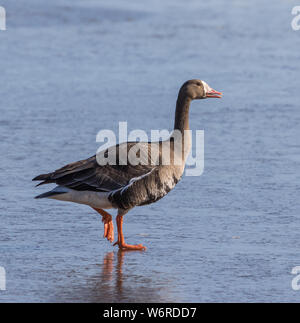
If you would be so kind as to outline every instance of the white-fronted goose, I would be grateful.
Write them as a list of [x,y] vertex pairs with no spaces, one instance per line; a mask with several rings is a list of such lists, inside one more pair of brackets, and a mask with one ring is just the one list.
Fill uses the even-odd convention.
[[[113,245],[118,245],[120,249],[139,250],[145,250],[144,245],[130,245],[125,243],[122,228],[123,216],[134,207],[149,204],[157,201],[166,195],[179,181],[184,171],[186,159],[191,147],[190,133],[183,130],[189,130],[189,109],[191,101],[195,99],[220,98],[222,94],[214,90],[203,81],[194,79],[185,82],[180,89],[176,106],[174,131],[168,140],[156,142],[145,142],[139,143],[139,153],[145,153],[147,161],[134,166],[127,158],[127,165],[119,162],[120,151],[125,149],[128,153],[137,142],[123,143],[110,148],[105,151],[104,155],[110,153],[113,148],[116,155],[116,165],[102,165],[98,163],[96,155],[87,159],[69,164],[53,172],[35,177],[33,181],[43,181],[37,185],[54,183],[58,185],[53,190],[37,196],[35,198],[49,198],[89,205],[101,215],[104,223],[104,235],[111,243],[114,239],[112,216],[103,209],[115,208],[119,211],[116,218],[118,233],[118,241]],[[163,163],[162,147],[167,144],[170,148],[170,164]],[[158,148],[158,157],[157,162],[153,164],[153,147]],[[174,148],[178,142],[180,148],[180,152]]]

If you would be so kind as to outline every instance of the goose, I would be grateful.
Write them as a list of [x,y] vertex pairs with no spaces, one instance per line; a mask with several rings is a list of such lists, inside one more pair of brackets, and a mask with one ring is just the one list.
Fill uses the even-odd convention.
[[[194,79],[185,82],[180,88],[176,104],[174,130],[168,139],[155,142],[125,142],[106,149],[87,159],[71,163],[50,173],[37,175],[32,181],[41,181],[36,186],[53,183],[58,184],[54,189],[34,197],[38,199],[47,198],[84,204],[90,206],[101,215],[104,226],[104,237],[110,242],[114,242],[114,228],[111,214],[105,210],[112,209],[118,209],[116,218],[118,238],[113,245],[117,245],[122,250],[143,250],[147,248],[141,244],[132,245],[125,243],[123,231],[123,216],[136,206],[148,205],[159,200],[170,192],[183,176],[186,160],[191,148],[191,140],[189,128],[189,109],[192,100],[211,98],[222,98],[222,93],[212,89],[205,81]],[[127,163],[120,162],[121,152],[128,152],[132,149],[138,144],[139,156],[143,155],[147,162],[132,163],[127,154]],[[113,152],[117,163],[102,163],[101,158]],[[168,163],[164,161],[163,148],[169,145],[170,158]],[[152,152],[156,151],[156,155]]]

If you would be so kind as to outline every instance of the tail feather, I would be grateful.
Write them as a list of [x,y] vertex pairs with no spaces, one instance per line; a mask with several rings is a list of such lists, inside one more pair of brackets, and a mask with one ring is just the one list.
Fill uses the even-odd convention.
[[37,176],[32,179],[32,181],[40,181],[49,180],[51,177],[52,173],[48,173],[46,174],[42,174]]
[[52,190],[41,194],[37,196],[35,196],[35,199],[46,198],[48,198],[52,196],[68,193],[69,191],[69,189],[64,187],[58,186],[56,187]]
[[50,191],[48,192],[46,192],[37,196],[35,196],[35,199],[45,198],[50,197],[55,195],[64,194],[64,192],[59,193]]

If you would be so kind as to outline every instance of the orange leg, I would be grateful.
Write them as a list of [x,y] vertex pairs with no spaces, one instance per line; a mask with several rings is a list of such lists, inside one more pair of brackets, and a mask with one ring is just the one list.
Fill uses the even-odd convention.
[[124,238],[122,227],[123,223],[123,215],[117,215],[116,219],[118,232],[118,240],[115,244],[114,242],[114,246],[117,245],[119,246],[119,249],[124,250],[146,250],[146,246],[145,248],[142,244],[136,245],[130,245],[125,243]]
[[113,242],[114,238],[114,233],[112,217],[111,215],[102,209],[98,208],[92,208],[95,210],[100,214],[102,215],[102,221],[104,224],[104,238],[107,238],[108,241]]

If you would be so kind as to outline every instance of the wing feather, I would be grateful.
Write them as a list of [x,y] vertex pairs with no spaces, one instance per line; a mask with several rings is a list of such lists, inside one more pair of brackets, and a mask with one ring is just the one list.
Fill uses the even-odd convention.
[[[51,173],[39,175],[32,180],[43,180],[38,185],[53,183],[77,190],[104,191],[108,192],[119,189],[127,185],[131,179],[141,176],[151,171],[155,166],[150,162],[146,165],[131,165],[127,159],[127,165],[118,165],[119,155],[118,153],[120,148],[124,149],[124,145],[127,145],[127,152],[137,143],[133,142],[129,142],[108,149],[115,149],[117,155],[116,156],[117,165],[104,165],[102,166],[97,163],[96,156],[93,156],[87,159],[68,164],[61,168]],[[148,156],[148,158],[151,162],[150,149],[150,144],[146,142],[144,143],[140,143],[140,149],[143,149],[145,153],[143,156]],[[146,164],[145,160],[142,161]]]

